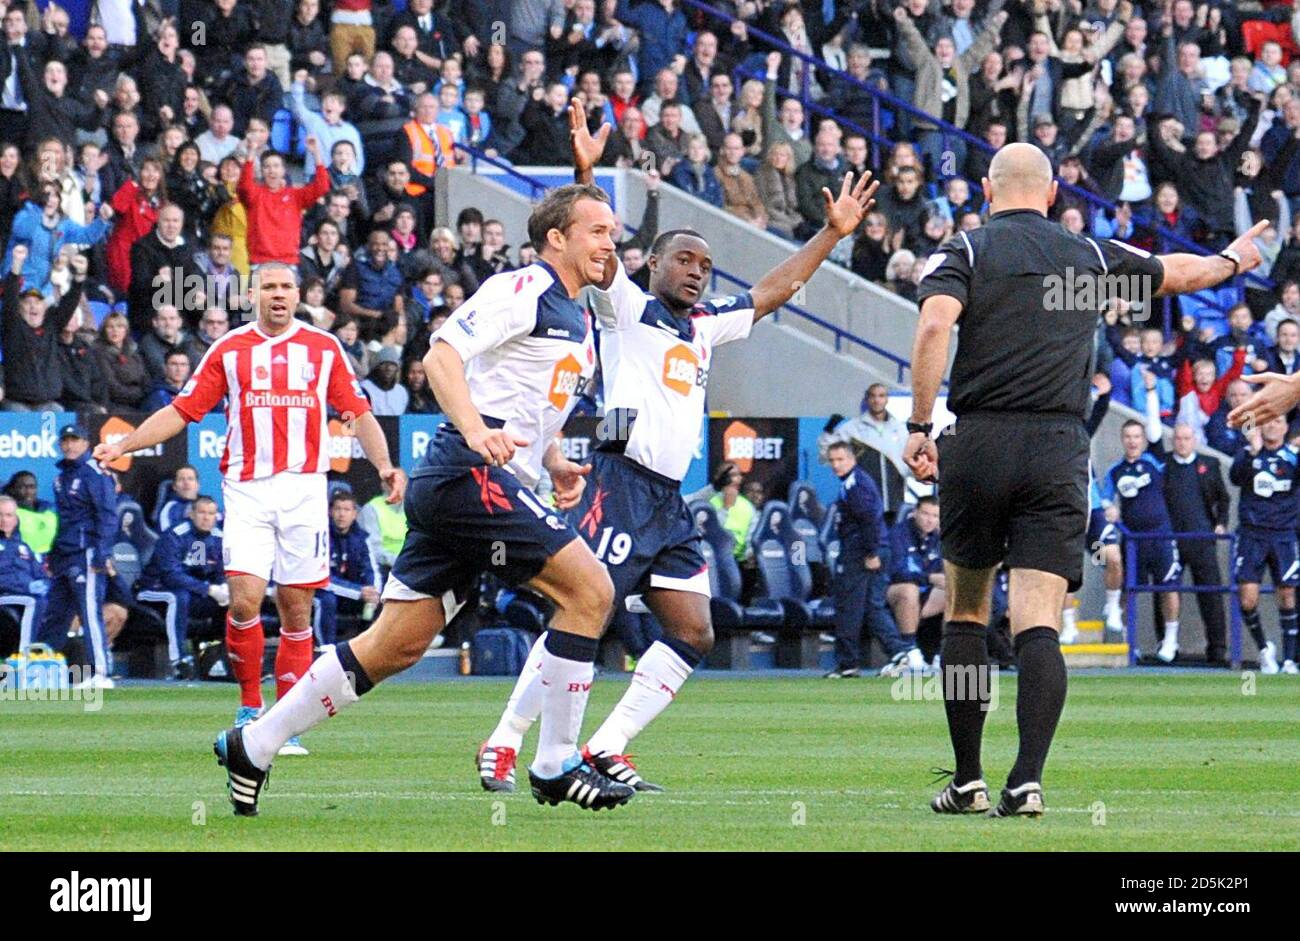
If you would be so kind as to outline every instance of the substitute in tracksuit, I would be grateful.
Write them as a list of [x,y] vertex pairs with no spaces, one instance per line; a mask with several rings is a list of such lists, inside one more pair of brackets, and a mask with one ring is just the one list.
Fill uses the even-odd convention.
[[[1145,376],[1148,399],[1146,424],[1135,420],[1126,421],[1120,430],[1124,456],[1112,465],[1099,481],[1107,522],[1121,522],[1132,533],[1173,533],[1173,528],[1166,503],[1165,482],[1166,465],[1160,445],[1162,430],[1155,401],[1154,376],[1148,372]],[[1180,584],[1181,568],[1177,547],[1173,539],[1137,538],[1135,583],[1171,587]],[[1177,655],[1179,626],[1179,595],[1170,591],[1161,595],[1158,607],[1164,610],[1165,626],[1157,656],[1164,662],[1172,662]]]
[[32,550],[24,541],[19,531],[16,500],[8,496],[0,496],[0,607],[18,609],[20,628],[19,651],[32,644],[33,633],[43,622],[49,585],[42,565]]
[[356,523],[358,509],[352,494],[340,491],[330,501],[330,583],[326,590],[316,593],[314,630],[318,646],[333,645],[336,641],[339,612],[360,614],[365,605],[375,605],[379,599],[378,567],[371,553],[368,533]]
[[895,668],[910,658],[916,661],[912,666],[919,669],[925,667],[919,652],[901,638],[885,599],[890,562],[890,550],[885,531],[881,498],[873,480],[857,463],[852,446],[843,441],[830,444],[826,452],[832,469],[840,480],[838,532],[841,548],[833,573],[832,591],[836,614],[836,667],[827,677],[857,676],[863,660],[859,643],[865,620],[891,660],[886,669]]
[[890,548],[889,582],[886,597],[904,644],[915,645],[920,620],[944,613],[945,600],[943,565],[940,543],[940,520],[938,499],[934,497],[923,497],[918,502],[915,510],[899,519],[891,528],[888,535]]
[[1276,646],[1265,638],[1258,610],[1259,587],[1262,569],[1267,566],[1276,591],[1280,626],[1283,640],[1285,672],[1296,673],[1297,616],[1295,608],[1296,586],[1300,581],[1300,555],[1297,548],[1296,530],[1299,519],[1295,482],[1300,476],[1300,454],[1285,441],[1287,425],[1281,416],[1263,424],[1247,436],[1247,446],[1237,453],[1228,475],[1231,482],[1241,488],[1238,505],[1239,528],[1235,569],[1243,620],[1260,651],[1261,673],[1277,673]]
[[71,616],[78,615],[87,641],[92,650],[95,683],[111,687],[111,654],[101,615],[108,581],[113,575],[112,548],[117,526],[115,489],[112,477],[92,460],[87,431],[79,424],[69,424],[60,430],[60,448],[64,456],[57,464],[59,473],[54,482],[55,502],[60,522],[55,540],[46,560],[51,579],[47,613],[41,629],[41,640],[60,652],[66,645]]
[[229,597],[223,561],[223,533],[216,527],[217,505],[211,496],[200,495],[192,502],[188,520],[171,528],[160,537],[136,587],[137,601],[165,604],[165,621],[173,678],[182,680],[194,678],[194,661],[188,646],[188,629],[192,618],[215,620],[223,624]]

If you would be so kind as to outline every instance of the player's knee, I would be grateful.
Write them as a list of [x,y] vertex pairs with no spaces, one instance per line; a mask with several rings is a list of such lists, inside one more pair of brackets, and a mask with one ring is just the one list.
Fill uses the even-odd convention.
[[607,620],[612,609],[615,595],[612,581],[602,565],[598,571],[591,574],[582,581],[574,595],[574,611],[594,622],[602,624]]

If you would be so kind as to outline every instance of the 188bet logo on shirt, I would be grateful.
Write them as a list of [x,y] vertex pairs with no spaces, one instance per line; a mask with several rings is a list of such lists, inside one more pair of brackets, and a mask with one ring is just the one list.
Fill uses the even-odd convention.
[[663,372],[663,383],[669,389],[682,395],[689,395],[692,389],[696,387],[703,388],[707,385],[708,371],[702,367],[695,351],[685,344],[679,344],[666,351]]

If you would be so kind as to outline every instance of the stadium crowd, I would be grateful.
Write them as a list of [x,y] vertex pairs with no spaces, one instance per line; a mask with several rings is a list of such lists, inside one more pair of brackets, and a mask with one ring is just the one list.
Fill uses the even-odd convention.
[[[1066,228],[1166,251],[1182,240],[1214,251],[1261,218],[1274,223],[1260,237],[1267,279],[1161,311],[1115,299],[1099,328],[1099,394],[1190,430],[1194,441],[1233,455],[1246,443],[1223,419],[1247,391],[1239,376],[1265,370],[1295,372],[1300,334],[1300,63],[1290,61],[1300,16],[1286,4],[1179,0],[715,0],[408,0],[97,0],[88,6],[0,2],[6,50],[0,57],[0,237],[3,283],[1,410],[147,411],[172,401],[215,339],[245,320],[241,287],[252,266],[273,259],[298,266],[303,318],[339,336],[378,415],[438,412],[420,363],[433,330],[491,274],[529,264],[535,253],[522,234],[471,208],[447,227],[434,220],[434,178],[472,149],[506,163],[568,166],[572,159],[564,108],[573,96],[584,102],[591,126],[614,125],[605,163],[645,170],[652,191],[662,180],[776,235],[799,241],[823,224],[820,190],[869,169],[883,180],[876,208],[832,256],[861,276],[912,299],[929,254],[956,231],[980,226],[989,147],[1030,140],[1047,153],[1063,184],[1052,212]],[[883,513],[905,504],[906,473],[878,407],[869,404],[843,433],[878,486]],[[25,484],[11,483],[23,536],[37,554],[54,529]],[[620,246],[626,268],[641,277],[658,214],[653,196],[637,238]],[[756,516],[746,493],[715,492],[728,517]]]

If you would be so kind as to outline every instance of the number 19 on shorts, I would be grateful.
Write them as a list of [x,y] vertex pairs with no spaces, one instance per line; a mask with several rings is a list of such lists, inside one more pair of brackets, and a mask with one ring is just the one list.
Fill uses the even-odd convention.
[[627,559],[631,551],[633,541],[628,533],[614,533],[613,528],[607,526],[602,529],[599,541],[595,551],[596,558],[608,565],[619,565]]

